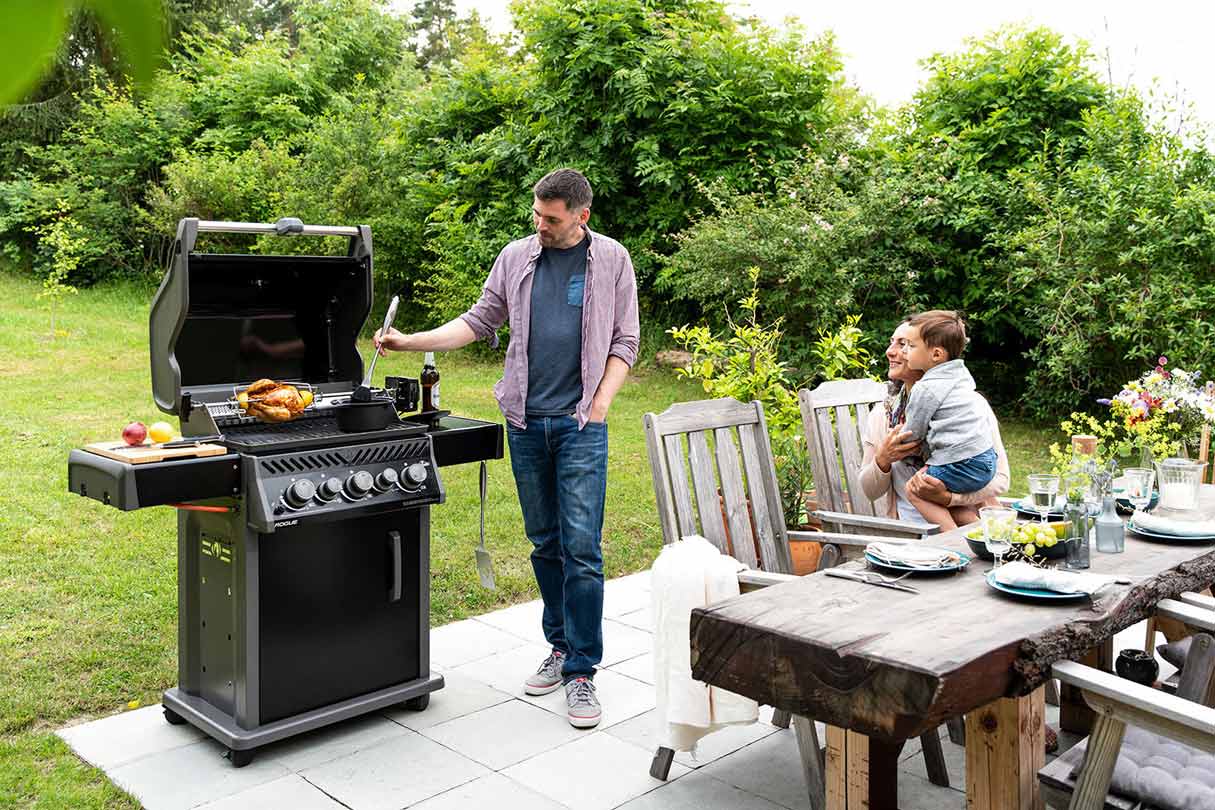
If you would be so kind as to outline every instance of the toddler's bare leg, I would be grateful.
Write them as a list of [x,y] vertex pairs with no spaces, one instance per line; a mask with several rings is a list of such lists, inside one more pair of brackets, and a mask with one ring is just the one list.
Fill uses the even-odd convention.
[[952,518],[958,526],[966,525],[977,521],[979,516],[976,508],[972,506],[954,506],[949,508]]
[[908,492],[907,496],[908,500],[926,520],[939,526],[941,531],[947,531],[956,528],[958,524],[954,521],[949,508],[923,499]]

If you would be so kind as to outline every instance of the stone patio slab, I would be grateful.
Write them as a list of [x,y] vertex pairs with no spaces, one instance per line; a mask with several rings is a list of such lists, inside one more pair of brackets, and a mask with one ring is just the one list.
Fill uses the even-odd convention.
[[222,746],[210,740],[150,755],[107,771],[108,775],[117,786],[130,793],[148,810],[182,810],[232,795],[290,775],[290,771],[282,764],[268,758],[254,761],[244,768],[233,768]]
[[407,730],[405,735],[387,740],[353,754],[304,771],[299,775],[352,810],[399,810],[490,773],[487,768],[415,732]]
[[[504,775],[556,801],[581,810],[609,810],[666,784],[649,776],[650,753],[605,733],[596,732],[504,770]],[[681,765],[673,764],[670,775],[672,781],[690,772]]]
[[414,730],[422,730],[448,721],[513,699],[511,695],[454,671],[443,672],[445,687],[431,694],[428,708],[420,712],[402,708],[391,709],[384,712],[384,716],[401,725]]
[[292,772],[297,772],[356,753],[384,740],[408,734],[409,730],[378,713],[357,718],[267,746],[256,753],[256,759],[268,759],[277,761]]
[[124,712],[104,719],[62,729],[56,733],[82,758],[101,769],[111,769],[150,755],[197,743],[205,739],[205,734],[187,725],[172,726],[166,722],[160,704]]
[[253,808],[260,810],[344,810],[342,805],[295,773],[201,806],[197,810],[249,810]]
[[567,810],[567,806],[541,795],[502,775],[494,773],[465,784],[413,806],[412,810],[461,810],[489,808],[496,810]]
[[511,700],[426,729],[421,733],[429,738],[458,753],[494,770],[500,770],[572,740],[587,733],[570,725],[564,714],[560,716],[520,700]]
[[450,669],[493,654],[524,646],[527,640],[503,630],[469,618],[431,630],[430,651],[432,664],[438,667]]

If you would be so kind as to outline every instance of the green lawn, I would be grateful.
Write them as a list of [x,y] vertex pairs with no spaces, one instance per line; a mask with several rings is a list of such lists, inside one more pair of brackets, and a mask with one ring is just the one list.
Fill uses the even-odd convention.
[[[49,312],[34,298],[41,287],[31,280],[0,273],[0,441],[5,449],[0,472],[0,756],[0,808],[113,808],[138,806],[97,771],[77,760],[51,732],[68,723],[124,710],[129,702],[156,703],[162,690],[175,683],[176,637],[175,515],[168,507],[124,513],[66,492],[67,451],[93,440],[116,438],[128,420],[154,421],[162,417],[150,399],[146,318],[151,289],[126,284],[85,291],[66,300],[57,324],[68,334],[49,338]],[[478,586],[473,554],[477,536],[476,465],[444,469],[447,503],[436,509],[432,539],[432,622],[437,625],[536,596],[509,467],[506,460],[491,463],[487,528],[499,589],[491,594]],[[638,374],[621,392],[611,414],[612,443],[604,551],[608,577],[647,568],[661,547],[641,426],[642,413],[701,395],[700,389],[660,370]],[[491,389],[501,363],[453,353],[439,357],[445,406],[461,415],[498,420]],[[1024,474],[1045,465],[1047,431],[1009,420],[1003,428],[1014,471],[1013,493],[1024,491]],[[379,362],[377,374],[418,375],[421,356],[393,355]]]

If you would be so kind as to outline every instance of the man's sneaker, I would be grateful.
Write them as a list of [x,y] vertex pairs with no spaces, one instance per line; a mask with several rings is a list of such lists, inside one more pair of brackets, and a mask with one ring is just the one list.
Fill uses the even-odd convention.
[[545,695],[557,689],[562,683],[562,668],[565,657],[559,650],[553,650],[534,674],[526,679],[524,690],[527,695]]
[[568,717],[570,724],[577,728],[592,728],[600,723],[601,713],[601,707],[595,693],[595,687],[592,681],[585,677],[580,677],[565,684],[567,701]]

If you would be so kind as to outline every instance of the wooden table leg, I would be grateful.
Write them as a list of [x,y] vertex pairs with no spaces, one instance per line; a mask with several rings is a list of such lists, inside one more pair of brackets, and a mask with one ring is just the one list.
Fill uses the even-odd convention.
[[[1060,711],[1059,728],[1077,735],[1085,736],[1090,733],[1095,715],[1083,698],[1080,689],[1066,684],[1061,684],[1059,707]],[[1113,637],[1105,639],[1102,643],[1085,654],[1080,663],[1105,671],[1113,671]]]
[[862,734],[833,726],[826,726],[826,762],[825,785],[828,810],[897,810],[897,762],[904,743],[890,743],[868,737]]
[[1040,794],[1037,772],[1045,763],[1044,740],[1045,701],[1042,687],[1022,698],[1003,698],[966,714],[966,774],[968,810],[1042,810],[1043,804]]

